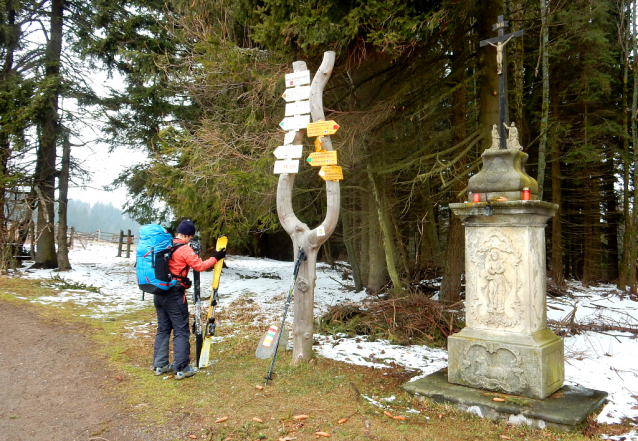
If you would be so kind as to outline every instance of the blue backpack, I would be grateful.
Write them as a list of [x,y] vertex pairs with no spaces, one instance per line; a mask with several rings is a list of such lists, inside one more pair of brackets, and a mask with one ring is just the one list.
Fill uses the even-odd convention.
[[139,233],[139,239],[136,254],[136,269],[138,284],[139,288],[144,292],[155,294],[166,294],[169,289],[174,286],[177,282],[170,273],[168,263],[174,250],[184,244],[177,244],[173,246],[172,237],[163,226],[153,224],[149,224],[141,227]]

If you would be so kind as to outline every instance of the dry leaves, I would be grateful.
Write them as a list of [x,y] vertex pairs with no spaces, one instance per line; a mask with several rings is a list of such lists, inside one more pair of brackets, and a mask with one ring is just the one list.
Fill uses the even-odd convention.
[[303,414],[299,415],[297,415],[293,417],[294,419],[298,421],[303,420],[308,418],[310,416]]
[[387,417],[393,418],[393,415],[388,411],[384,411],[384,413],[383,411],[384,415],[389,416]]
[[346,418],[340,418],[342,419],[338,420],[338,424],[342,424],[348,421],[348,419]]
[[315,435],[323,437],[330,437],[330,434],[326,432],[321,431],[317,431],[316,433],[315,431]]
[[252,420],[259,423],[263,423],[263,420],[257,417],[253,417]]
[[197,436],[193,434],[190,434],[188,437],[192,439],[197,439]]
[[259,390],[263,390],[264,388],[264,387],[260,385],[256,385],[255,388]]
[[395,420],[399,420],[403,421],[407,419],[406,418],[405,416],[394,416],[393,419]]
[[498,402],[503,402],[506,400],[503,398],[499,397],[496,397],[492,398],[493,401]]
[[122,381],[123,379],[124,378],[118,375],[114,377],[117,379],[115,380]]
[[500,438],[503,439],[507,440],[511,440],[511,438],[505,435],[500,435]]
[[221,423],[228,420],[230,418],[227,416],[219,418],[214,422],[217,423]]

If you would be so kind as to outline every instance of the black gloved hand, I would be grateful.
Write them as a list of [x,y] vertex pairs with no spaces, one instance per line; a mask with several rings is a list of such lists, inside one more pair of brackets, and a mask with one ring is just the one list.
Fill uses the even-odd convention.
[[226,250],[224,247],[223,249],[214,253],[213,256],[218,262],[226,256]]

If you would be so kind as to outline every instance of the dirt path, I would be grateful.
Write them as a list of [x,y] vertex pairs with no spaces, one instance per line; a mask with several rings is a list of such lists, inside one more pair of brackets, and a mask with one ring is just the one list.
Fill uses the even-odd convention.
[[106,388],[113,387],[116,382],[115,375],[104,370],[99,360],[91,351],[92,345],[83,330],[61,323],[52,323],[35,315],[30,309],[1,302],[0,307],[0,440],[10,440],[87,441],[152,440],[171,439],[170,435],[157,427],[143,427],[127,414],[111,395],[105,392]]

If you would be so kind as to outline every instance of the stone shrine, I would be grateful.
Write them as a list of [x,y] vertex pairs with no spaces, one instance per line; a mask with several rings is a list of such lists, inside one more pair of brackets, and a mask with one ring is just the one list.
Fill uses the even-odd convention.
[[[448,338],[449,363],[448,381],[452,383],[538,399],[543,399],[561,387],[564,380],[564,342],[546,327],[545,225],[559,207],[555,204],[537,200],[538,185],[535,180],[526,174],[524,166],[528,155],[516,149],[487,150],[483,154],[483,169],[469,180],[469,202],[450,205],[450,209],[462,220],[465,227],[466,283],[466,329]],[[530,200],[523,200],[523,189],[529,189]],[[473,202],[476,193],[483,202]]]

